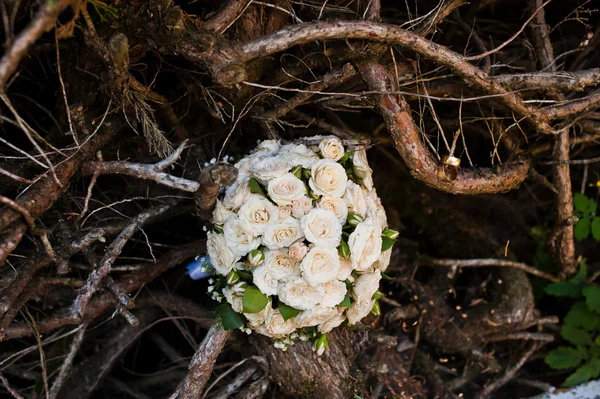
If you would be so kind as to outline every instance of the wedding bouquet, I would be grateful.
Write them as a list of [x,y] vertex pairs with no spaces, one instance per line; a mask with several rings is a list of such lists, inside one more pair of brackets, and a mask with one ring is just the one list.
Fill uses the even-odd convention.
[[275,345],[284,349],[296,339],[317,339],[316,345],[321,354],[327,345],[325,334],[343,323],[353,325],[372,312],[379,315],[379,281],[390,262],[391,248],[399,233],[387,228],[386,214],[373,186],[372,171],[367,162],[365,149],[345,147],[337,137],[319,137],[288,144],[273,140],[262,141],[255,150],[236,164],[239,174],[235,183],[226,189],[224,197],[218,200],[213,215],[213,229],[208,232],[207,247],[211,270],[217,277],[211,279],[209,289],[214,299],[223,302],[218,312],[225,329],[239,328],[248,333],[252,331],[277,339]]

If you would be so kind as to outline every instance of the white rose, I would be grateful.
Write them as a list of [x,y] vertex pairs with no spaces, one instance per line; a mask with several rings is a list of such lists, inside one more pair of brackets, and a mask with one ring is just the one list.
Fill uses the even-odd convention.
[[256,160],[251,157],[248,156],[243,158],[234,165],[235,168],[238,169],[238,178],[239,180],[240,176],[248,178],[251,174],[251,167],[252,165]]
[[373,188],[372,170],[368,164],[368,161],[366,156],[366,152],[364,149],[355,151],[353,155],[353,164],[354,174],[361,180],[363,184],[370,192]]
[[290,167],[287,159],[279,155],[275,156],[269,157],[256,161],[251,167],[251,171],[254,176],[259,180],[264,183],[275,178],[282,176],[287,173],[290,169]]
[[242,313],[243,311],[243,295],[244,294],[240,295],[229,288],[225,288],[221,291],[225,297],[227,301],[231,306],[234,311],[238,313]]
[[308,248],[303,242],[299,241],[290,246],[288,250],[288,253],[291,258],[297,261],[301,261],[304,258],[308,251]]
[[300,199],[292,201],[292,214],[295,218],[300,219],[313,209],[312,200],[306,197]]
[[266,252],[265,257],[264,266],[271,271],[270,272],[273,277],[279,280],[287,280],[292,279],[295,277],[300,277],[300,272],[299,263],[290,257],[285,250],[271,250]]
[[257,313],[244,313],[244,315],[249,322],[252,327],[258,330],[257,327],[263,325],[268,317],[272,311],[272,303],[270,299],[264,309]]
[[324,295],[319,305],[330,307],[334,307],[338,305],[343,301],[345,297],[347,292],[347,288],[345,283],[337,280],[334,280],[327,283],[323,284]]
[[297,278],[280,285],[278,291],[279,300],[287,305],[300,310],[308,310],[313,308],[320,302],[323,295],[322,287],[313,287],[306,282],[303,278]]
[[318,325],[326,322],[338,314],[338,309],[322,306],[318,306],[316,307],[299,313],[295,318],[295,322],[298,328],[309,327]]
[[300,267],[304,279],[311,285],[316,286],[334,280],[340,267],[338,254],[336,248],[313,247],[307,254],[302,261]]
[[345,259],[339,256],[340,266],[340,267],[336,276],[336,280],[344,281],[350,277],[353,270],[351,258]]
[[279,205],[281,206],[286,205],[291,205],[293,200],[298,200],[306,196],[306,187],[304,183],[294,175],[291,173],[287,173],[282,176],[270,180],[267,185],[267,191],[269,198]]
[[259,247],[261,241],[259,237],[256,237],[245,230],[242,226],[239,219],[235,214],[227,219],[223,226],[223,230],[225,241],[231,250],[238,256],[244,256],[251,251]]
[[318,331],[321,333],[326,333],[330,332],[333,328],[337,327],[343,323],[346,317],[342,309],[336,309],[337,313],[328,320],[322,323],[318,327]]
[[223,200],[224,206],[232,210],[232,211],[236,211],[244,204],[248,201],[252,194],[248,183],[249,179],[247,176],[238,176],[238,179],[231,186],[227,188],[225,196]]
[[259,289],[262,293],[268,296],[275,295],[277,294],[277,291],[279,282],[271,269],[266,266],[266,258],[265,263],[255,268],[253,272],[253,282]]
[[270,249],[276,249],[290,246],[296,241],[304,237],[303,230],[300,221],[292,217],[288,217],[288,218],[281,220],[277,223],[270,224],[264,233],[262,243]]
[[377,263],[377,268],[383,272],[387,269],[391,261],[392,252],[392,248],[389,249],[381,253]]
[[381,253],[382,244],[381,231],[379,227],[371,218],[367,218],[366,220],[358,224],[355,229],[350,235],[348,242],[352,264],[354,269],[358,271],[367,271],[379,257]]
[[278,219],[279,209],[265,198],[259,195],[254,194],[249,197],[247,202],[239,209],[238,213],[241,225],[249,233],[257,236],[265,232],[269,224],[275,223]]
[[371,300],[364,302],[357,302],[353,303],[351,307],[347,310],[346,314],[350,325],[354,325],[368,315],[374,306],[375,300]]
[[292,207],[290,206],[280,206],[278,207],[279,213],[279,219],[281,220],[286,218],[292,215]]
[[381,279],[381,273],[379,270],[373,273],[363,274],[358,277],[355,284],[353,288],[353,296],[356,300],[356,302],[365,302],[370,301],[375,293],[379,288],[379,284]]
[[284,320],[279,310],[277,309],[271,311],[266,320],[265,323],[266,330],[269,336],[275,338],[281,338],[295,331],[296,327],[294,318]]
[[337,161],[344,156],[345,150],[343,145],[340,139],[336,137],[329,137],[324,139],[319,143],[319,148],[323,157],[333,161]]
[[375,220],[382,230],[387,227],[387,218],[385,210],[383,207],[380,199],[377,195],[375,189],[374,189],[366,194],[367,215],[371,217]]
[[336,248],[339,246],[342,232],[342,226],[333,211],[322,209],[313,209],[305,216],[301,220],[302,229],[307,240],[312,243],[318,246]]
[[206,248],[212,265],[218,274],[225,276],[231,271],[234,265],[240,258],[236,256],[234,252],[228,246],[223,235],[212,232],[207,232],[207,239]]
[[311,168],[311,176],[309,180],[309,185],[315,194],[320,195],[328,195],[342,197],[346,189],[346,182],[348,181],[345,169],[339,164],[330,160],[323,159],[314,163]]
[[235,213],[228,208],[224,205],[223,201],[219,200],[218,199],[213,212],[213,223],[218,224],[224,224],[227,219],[231,216],[235,216]]
[[327,196],[323,196],[317,204],[318,208],[333,211],[341,225],[343,225],[346,223],[346,219],[348,215],[348,207],[343,199],[339,197]]
[[253,153],[253,155],[257,155],[259,157],[265,157],[274,155],[279,152],[282,147],[280,141],[276,140],[265,140],[260,142],[256,149],[256,152]]
[[303,144],[287,144],[282,147],[279,153],[279,156],[284,157],[288,160],[288,165],[291,167],[300,166],[306,169],[310,169],[315,162],[319,160],[318,155],[313,151]]
[[363,189],[358,185],[351,181],[348,181],[346,191],[343,198],[350,212],[360,215],[363,218],[367,212],[367,205],[366,200]]

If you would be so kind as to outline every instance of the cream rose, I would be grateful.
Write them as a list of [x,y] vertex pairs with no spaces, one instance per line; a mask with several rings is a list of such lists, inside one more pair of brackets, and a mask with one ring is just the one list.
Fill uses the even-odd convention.
[[296,241],[304,237],[303,230],[300,221],[292,217],[289,217],[269,225],[264,233],[262,243],[270,249],[275,249],[288,247]]
[[215,208],[213,212],[213,223],[218,224],[224,224],[227,219],[231,216],[235,216],[235,213],[228,208],[224,205],[223,201],[218,200],[215,206]]
[[253,272],[253,281],[255,285],[259,288],[261,292],[268,296],[276,295],[279,283],[279,282],[272,270],[266,266],[266,258],[265,263],[255,268]]
[[207,232],[207,241],[206,245],[208,254],[212,265],[218,274],[225,276],[231,271],[234,265],[240,258],[236,256],[234,252],[228,246],[223,235],[212,232]]
[[249,197],[247,202],[242,206],[238,212],[241,226],[249,233],[257,236],[265,232],[270,223],[271,224],[277,222],[279,213],[278,208],[265,198],[259,195],[254,194]]
[[297,261],[301,261],[304,258],[308,251],[308,248],[303,242],[299,241],[290,246],[288,250],[288,253],[291,258]]
[[379,284],[381,279],[381,273],[378,269],[378,271],[371,273],[363,274],[358,277],[355,284],[353,288],[353,296],[357,302],[365,302],[370,301],[375,293],[379,288]]
[[266,252],[265,257],[264,266],[271,271],[270,272],[273,277],[279,280],[288,280],[296,277],[300,277],[300,273],[299,263],[290,257],[285,250],[271,250]]
[[349,212],[360,215],[362,217],[366,216],[367,210],[367,205],[365,196],[362,188],[358,185],[351,181],[348,181],[346,191],[343,198],[348,208]]
[[313,209],[312,200],[306,197],[300,199],[292,201],[292,214],[295,218],[300,219]]
[[282,148],[280,141],[276,140],[264,140],[257,145],[256,151],[251,155],[261,158],[274,155]]
[[317,204],[318,208],[332,211],[336,216],[341,225],[343,225],[346,223],[346,219],[348,215],[348,207],[345,201],[339,197],[329,196],[323,196]]
[[317,246],[336,248],[339,246],[342,232],[342,226],[333,211],[322,209],[313,209],[305,216],[301,220],[302,229],[307,240]]
[[288,160],[283,157],[277,154],[276,156],[264,158],[257,161],[253,163],[251,170],[252,174],[259,180],[264,183],[275,178],[282,176],[288,172],[290,168]]
[[246,176],[239,177],[231,186],[227,188],[225,196],[223,200],[223,205],[233,211],[237,211],[240,207],[248,201],[252,194],[250,188],[248,184],[249,178]]
[[387,227],[387,218],[385,210],[383,207],[380,199],[377,195],[375,189],[367,193],[366,197],[367,211],[367,215],[375,220],[382,230]]
[[330,281],[335,279],[340,267],[338,254],[336,248],[317,247],[313,247],[307,254],[302,261],[300,267],[304,279],[311,285],[316,286]]
[[282,176],[273,179],[268,182],[267,187],[268,197],[280,206],[291,205],[293,200],[298,200],[306,196],[306,187],[303,182],[291,173],[287,173]]
[[340,265],[340,267],[336,276],[336,280],[344,281],[350,277],[353,270],[352,266],[352,262],[350,258],[346,259],[339,257]]
[[345,321],[346,317],[342,309],[336,309],[336,314],[326,321],[321,323],[318,327],[318,331],[321,333],[326,333],[330,332],[333,328],[337,327]]
[[279,300],[287,305],[300,310],[308,310],[313,308],[320,302],[323,295],[322,287],[313,287],[306,282],[303,278],[296,278],[298,279],[291,280],[279,286],[278,291]]
[[245,230],[242,226],[239,219],[235,214],[227,219],[223,227],[223,231],[226,243],[233,252],[238,256],[244,256],[251,251],[257,248],[260,244],[260,238],[256,237]]
[[295,318],[295,322],[298,328],[309,327],[318,325],[326,322],[332,318],[338,315],[338,310],[333,308],[322,306],[318,306],[308,310],[306,310],[298,314]]
[[370,192],[373,188],[372,170],[368,164],[368,161],[366,156],[366,152],[364,149],[355,151],[352,158],[353,162],[354,174],[361,180],[363,184]]
[[290,206],[280,206],[278,207],[279,213],[279,219],[281,220],[286,218],[292,215],[292,207]]
[[279,310],[277,309],[271,311],[267,317],[265,323],[266,331],[270,337],[277,338],[281,338],[287,335],[292,333],[297,328],[295,322],[294,318],[286,320],[284,320]]
[[282,147],[279,153],[279,155],[287,160],[288,164],[291,168],[296,166],[300,166],[306,169],[310,169],[315,162],[319,160],[318,154],[316,154],[304,144],[287,144]]
[[231,306],[234,311],[238,313],[242,313],[243,311],[243,294],[241,295],[233,291],[233,290],[229,288],[225,288],[221,291],[225,297],[227,301]]
[[337,280],[334,280],[327,283],[323,284],[323,288],[324,294],[322,299],[319,305],[330,307],[334,307],[338,305],[343,301],[345,297],[347,292],[347,288],[345,283]]
[[319,148],[323,157],[333,161],[337,161],[344,156],[345,150],[343,145],[340,139],[336,137],[329,137],[324,139],[319,143]]
[[340,197],[343,196],[346,189],[347,177],[345,169],[339,164],[327,159],[323,159],[314,163],[311,168],[311,176],[309,180],[309,185],[315,194],[320,195],[328,195]]
[[249,322],[252,327],[255,328],[264,324],[270,314],[273,310],[272,307],[272,303],[270,299],[264,309],[257,313],[244,313],[244,315]]
[[389,249],[381,253],[377,263],[377,268],[383,272],[387,269],[391,261],[392,252],[392,248]]
[[366,220],[358,224],[355,229],[350,235],[348,242],[351,255],[350,258],[354,269],[358,271],[367,271],[379,257],[381,253],[382,244],[381,231],[378,225],[371,218],[367,218]]
[[371,300],[364,302],[357,302],[353,303],[351,307],[347,310],[346,314],[350,325],[354,325],[368,315],[374,306],[375,300]]

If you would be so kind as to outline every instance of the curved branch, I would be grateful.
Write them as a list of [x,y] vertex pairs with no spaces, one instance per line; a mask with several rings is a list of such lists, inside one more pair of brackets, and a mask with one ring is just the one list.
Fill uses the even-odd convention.
[[497,169],[459,170],[456,179],[452,181],[442,181],[438,175],[439,163],[423,144],[417,127],[410,113],[410,109],[403,97],[385,93],[395,92],[394,83],[385,67],[373,62],[366,61],[359,64],[359,72],[371,90],[383,93],[377,95],[377,105],[384,119],[398,151],[414,177],[430,186],[446,192],[457,194],[473,194],[496,193],[516,188],[526,179],[530,165],[529,160],[522,160],[518,162],[506,164]]
[[228,0],[218,11],[216,15],[215,15],[204,23],[203,27],[208,30],[217,33],[223,33],[230,25],[234,23],[237,18],[239,18],[244,11],[250,4],[252,0]]
[[414,51],[425,58],[436,62],[446,67],[468,84],[475,87],[488,94],[496,96],[514,113],[531,121],[539,133],[554,134],[545,114],[539,113],[538,109],[529,106],[524,103],[520,96],[507,90],[503,85],[478,68],[466,61],[463,56],[443,46],[426,39],[419,35],[393,25],[372,22],[358,21],[337,21],[327,22],[307,23],[285,28],[277,32],[237,45],[234,49],[239,55],[240,61],[247,62],[260,57],[264,57],[289,48],[293,46],[319,40],[344,39],[361,39],[398,45]]

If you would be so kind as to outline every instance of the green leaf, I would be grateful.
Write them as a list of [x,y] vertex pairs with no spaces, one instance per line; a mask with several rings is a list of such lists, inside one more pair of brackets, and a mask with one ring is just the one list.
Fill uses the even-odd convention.
[[584,258],[581,261],[579,266],[580,266],[578,274],[571,279],[569,281],[573,283],[580,284],[584,282],[587,278],[588,270],[587,264],[587,260],[588,259]]
[[392,247],[396,241],[397,240],[384,236],[382,236],[382,248],[381,252],[384,252]]
[[239,328],[244,325],[244,320],[242,315],[234,311],[229,303],[226,303],[219,307],[218,312],[219,317],[225,330],[231,330]]
[[351,305],[351,299],[349,294],[347,292],[344,298],[337,306],[340,307],[349,308]]
[[560,347],[556,349],[549,352],[545,359],[545,363],[550,367],[554,369],[566,369],[578,366],[581,363],[585,356],[585,352],[571,347]]
[[574,230],[574,234],[575,238],[579,241],[582,241],[588,238],[590,234],[591,228],[590,218],[584,217],[579,220],[575,226]]
[[596,337],[595,341],[594,341],[596,345],[600,346],[600,335]]
[[268,303],[268,297],[257,288],[258,287],[250,286],[246,288],[242,299],[243,301],[243,312],[252,314],[261,312],[267,305]]
[[586,345],[591,343],[592,338],[590,334],[584,330],[570,324],[563,324],[561,331],[561,336],[568,341],[576,345]]
[[597,328],[600,324],[600,316],[591,311],[590,310],[585,302],[586,301],[579,301],[574,303],[562,322],[572,325],[576,327],[580,327],[588,331],[591,331]]
[[253,278],[252,273],[246,271],[240,270],[237,271],[237,272],[240,277],[241,278],[246,281],[252,281]]
[[589,365],[587,364],[580,367],[563,382],[562,387],[569,387],[581,384],[590,380],[594,373],[594,369]]
[[262,187],[256,178],[251,178],[249,181],[249,186],[252,193],[258,194],[263,196],[266,197],[266,195]]
[[546,287],[545,292],[550,295],[560,297],[567,296],[565,297],[577,298],[581,296],[581,285],[570,282],[558,282],[550,284]]
[[597,358],[592,358],[588,363],[588,364],[592,369],[593,371],[592,378],[598,378],[596,377],[600,376],[600,358],[599,358],[595,357]]
[[592,222],[591,225],[591,230],[593,238],[597,241],[600,241],[600,217],[595,217]]
[[391,281],[395,279],[395,277],[389,275],[383,272],[381,272],[381,275],[384,280],[386,280]]
[[575,209],[576,210],[583,213],[588,211],[590,199],[586,196],[584,194],[578,193],[574,193],[573,200],[574,205]]
[[586,299],[586,303],[590,310],[600,313],[600,288],[595,285],[588,285],[582,288],[582,292]]
[[282,316],[285,321],[294,317],[300,313],[301,311],[286,304],[280,301],[279,304],[278,308]]
[[591,216],[595,216],[596,215],[597,207],[597,202],[592,199],[590,199],[588,207],[588,212]]

